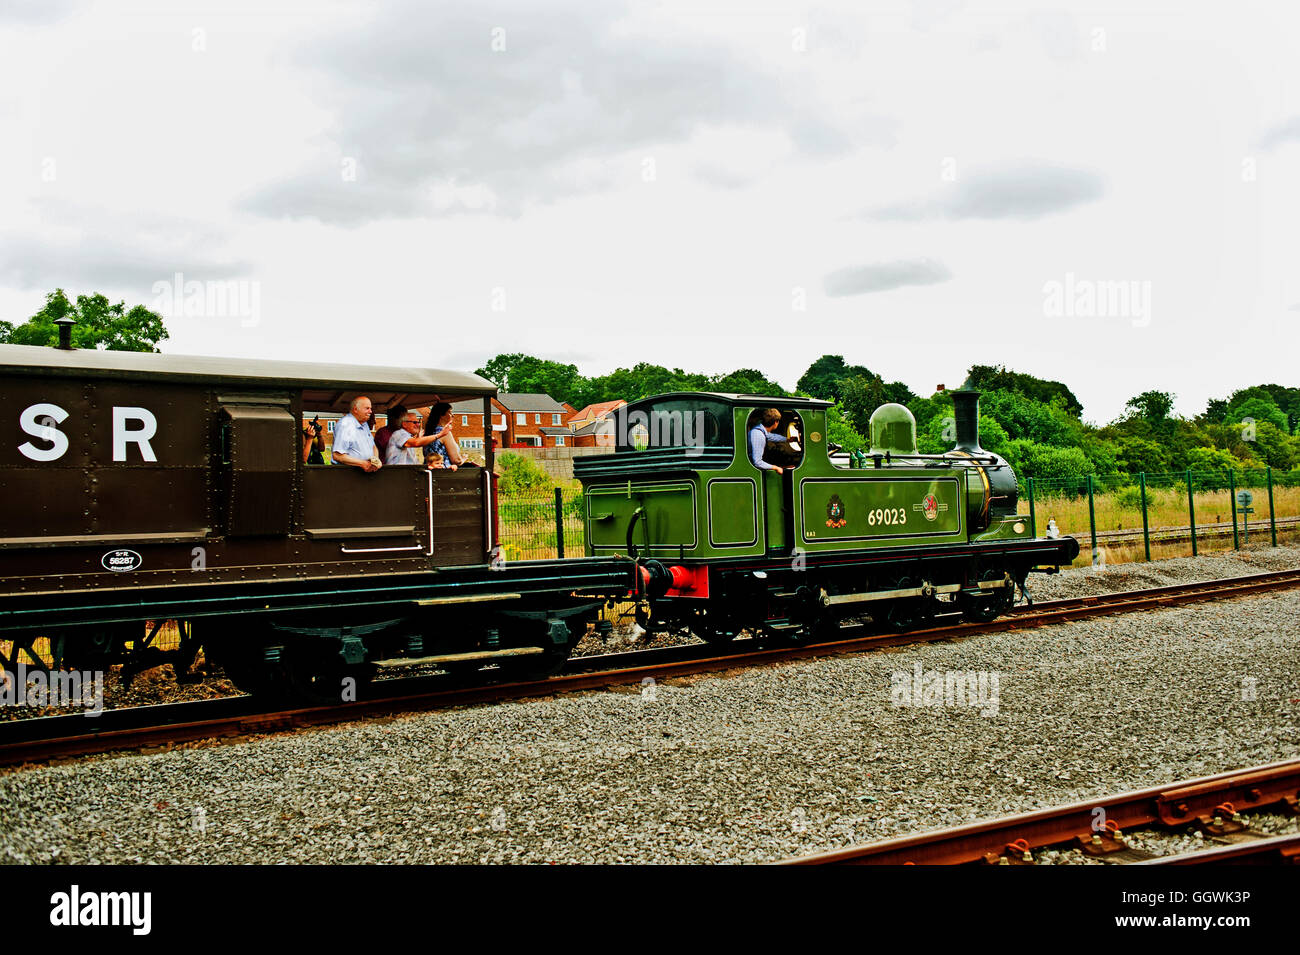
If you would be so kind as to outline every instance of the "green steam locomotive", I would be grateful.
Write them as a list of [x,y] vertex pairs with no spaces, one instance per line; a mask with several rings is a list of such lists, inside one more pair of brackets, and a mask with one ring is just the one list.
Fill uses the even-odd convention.
[[638,562],[638,621],[650,629],[687,627],[710,642],[728,642],[744,630],[803,642],[823,637],[848,617],[866,617],[898,631],[920,628],[938,613],[960,613],[969,620],[988,621],[1012,608],[1018,591],[1028,600],[1027,576],[1031,571],[1056,572],[1079,554],[1076,540],[1037,538],[1027,516],[1018,513],[1017,480],[1007,461],[979,447],[978,391],[953,391],[955,444],[938,456],[917,453],[914,416],[902,405],[884,404],[870,418],[870,450],[851,454],[827,440],[827,401],[810,398],[707,393],[670,394],[644,399],[618,410],[615,453],[575,460],[575,473],[585,487],[587,556],[626,556]]

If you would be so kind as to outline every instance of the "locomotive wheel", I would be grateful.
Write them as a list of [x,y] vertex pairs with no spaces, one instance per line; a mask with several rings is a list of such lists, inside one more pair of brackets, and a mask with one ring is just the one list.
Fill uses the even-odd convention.
[[568,662],[569,656],[568,652],[551,651],[541,656],[523,657],[516,661],[505,660],[499,664],[500,672],[511,682],[530,682],[544,680],[560,672]]
[[98,670],[122,662],[126,655],[126,640],[142,630],[143,624],[133,626],[120,626],[99,630],[74,632],[61,635],[50,640],[54,666],[70,670]]
[[[349,664],[330,648],[309,646],[286,648],[286,666],[289,684],[294,696],[306,701],[325,705],[349,702],[360,697],[360,689],[370,682],[376,670],[369,664]],[[355,681],[348,685],[347,680]]]
[[811,644],[828,639],[836,628],[836,622],[832,619],[819,617],[805,621],[796,629],[773,631],[764,630],[765,634],[778,637],[788,643],[800,646]]
[[[976,623],[988,623],[1011,608],[1014,600],[1014,588],[1006,587],[992,592],[987,596],[973,597],[963,594],[958,594],[958,604],[965,620]],[[1002,579],[1003,575],[1002,571],[985,571],[980,577],[981,582]]]
[[690,623],[689,628],[693,634],[709,644],[722,645],[730,643],[735,639],[739,632],[725,616],[716,612],[711,613],[706,607],[696,610]]
[[838,628],[839,622],[828,609],[820,602],[821,592],[801,587],[794,598],[797,602],[792,610],[792,618],[802,624],[796,629],[786,629],[776,632],[783,640],[798,645],[805,645],[828,639]]
[[270,698],[284,695],[288,689],[284,671],[278,666],[262,659],[260,646],[227,649],[216,655],[214,662],[221,666],[229,680],[241,691],[257,697]]
[[572,615],[563,620],[568,634],[567,642],[559,644],[554,642],[549,632],[542,643],[534,644],[545,649],[544,654],[502,659],[498,664],[499,671],[507,680],[529,682],[543,680],[560,672],[566,665],[575,647],[589,633],[589,621],[585,615]]
[[288,691],[286,675],[282,662],[266,661],[265,654],[267,640],[261,631],[233,636],[226,631],[232,624],[219,619],[199,618],[190,622],[191,639],[203,647],[206,658],[223,670],[227,678],[240,690],[251,695],[264,698],[273,698],[285,695]]
[[[890,629],[900,633],[922,628],[929,623],[935,612],[935,606],[932,598],[922,597],[909,597],[888,601],[881,615],[881,622]],[[918,587],[921,582],[915,578],[905,577],[894,582],[889,589],[901,589]]]

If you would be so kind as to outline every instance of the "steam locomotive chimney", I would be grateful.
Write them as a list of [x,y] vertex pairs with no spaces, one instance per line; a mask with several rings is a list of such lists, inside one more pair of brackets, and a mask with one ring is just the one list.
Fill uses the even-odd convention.
[[72,350],[72,330],[76,323],[75,319],[65,316],[55,320],[55,323],[58,327],[59,341],[58,348],[65,350]]
[[979,402],[980,392],[968,387],[969,381],[960,388],[950,392],[953,399],[956,430],[956,438],[954,450],[961,450],[973,455],[984,454],[983,450],[979,445]]

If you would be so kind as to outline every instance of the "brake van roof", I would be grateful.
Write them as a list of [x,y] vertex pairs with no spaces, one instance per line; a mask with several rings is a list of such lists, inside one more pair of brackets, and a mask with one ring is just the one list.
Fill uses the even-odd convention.
[[324,410],[348,402],[353,395],[368,394],[378,406],[400,400],[412,405],[450,398],[494,396],[498,387],[476,374],[448,370],[185,355],[88,349],[63,350],[55,347],[0,344],[0,374],[58,378],[71,374],[79,377],[142,381],[168,381],[303,390],[305,406]]

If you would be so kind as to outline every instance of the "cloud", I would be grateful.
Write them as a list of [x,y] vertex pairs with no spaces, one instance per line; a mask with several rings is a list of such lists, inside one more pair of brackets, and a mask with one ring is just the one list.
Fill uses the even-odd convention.
[[1105,192],[1105,183],[1101,176],[1093,172],[1040,161],[1025,161],[998,167],[978,169],[961,177],[941,195],[878,207],[863,213],[863,218],[885,221],[915,221],[927,219],[1038,219],[1101,198]]
[[845,268],[829,273],[823,280],[823,288],[827,295],[833,297],[843,297],[889,290],[906,286],[939,284],[952,278],[953,274],[943,263],[927,258],[917,258]]
[[[850,135],[825,118],[806,82],[773,73],[712,40],[648,33],[617,4],[554,3],[541,6],[519,0],[489,0],[469,10],[411,2],[385,7],[363,26],[307,41],[296,54],[299,62],[318,75],[317,87],[334,112],[325,161],[263,185],[241,200],[241,207],[259,214],[354,225],[376,218],[429,216],[473,211],[517,214],[525,204],[607,189],[621,178],[640,175],[639,159],[661,146],[686,142],[704,130],[723,128],[780,128],[803,155],[836,155],[865,144],[890,145],[895,127],[879,117],[856,117]],[[341,178],[339,164],[350,157],[358,167],[354,182]]]
[[[156,281],[171,280],[177,271],[194,280],[214,280],[248,276],[253,267],[250,263],[214,252],[225,240],[224,235],[208,226],[172,216],[144,213],[132,215],[54,199],[45,199],[33,204],[38,209],[44,229],[0,232],[0,286],[48,291],[61,287],[70,292],[84,293],[108,289],[136,289],[144,296]],[[111,230],[101,223],[112,223]]]
[[6,0],[0,7],[0,20],[34,26],[50,24],[66,17],[74,11],[86,6],[85,0]]
[[1300,116],[1296,116],[1272,128],[1259,141],[1259,147],[1266,150],[1272,150],[1282,145],[1292,142],[1300,141]]
[[718,164],[701,162],[694,165],[692,170],[695,177],[706,184],[723,189],[732,190],[741,188],[747,185],[751,180],[729,168]]

